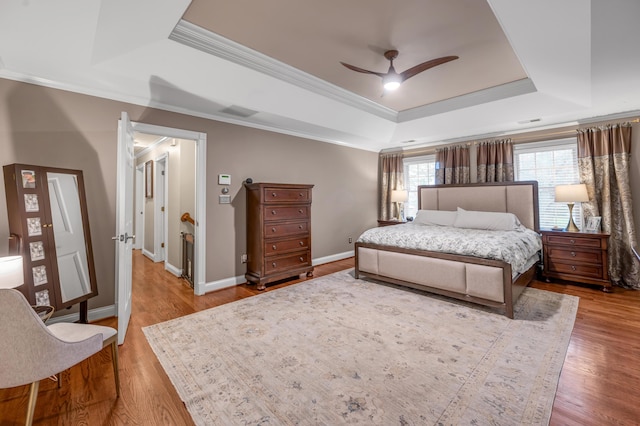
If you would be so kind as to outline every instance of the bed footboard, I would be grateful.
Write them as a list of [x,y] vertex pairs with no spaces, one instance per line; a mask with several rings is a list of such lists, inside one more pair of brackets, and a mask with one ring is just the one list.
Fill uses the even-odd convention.
[[535,266],[512,281],[511,266],[506,262],[452,254],[407,249],[364,243],[355,243],[355,277],[359,278],[363,274],[371,278],[476,303],[487,306],[502,308],[508,318],[513,318],[513,305],[523,290],[534,277]]

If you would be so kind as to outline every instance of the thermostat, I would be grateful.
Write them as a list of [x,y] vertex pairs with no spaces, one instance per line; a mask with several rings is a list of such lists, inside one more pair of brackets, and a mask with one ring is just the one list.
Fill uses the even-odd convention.
[[231,183],[231,176],[227,174],[219,174],[218,181],[219,185],[230,185]]

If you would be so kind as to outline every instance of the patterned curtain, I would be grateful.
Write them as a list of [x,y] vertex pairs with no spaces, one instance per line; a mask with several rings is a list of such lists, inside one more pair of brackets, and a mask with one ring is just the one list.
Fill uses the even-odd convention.
[[441,148],[436,151],[436,184],[445,184],[470,183],[470,160],[469,147],[460,145],[457,146]]
[[635,245],[636,238],[633,217],[629,176],[631,141],[631,126],[625,123],[578,130],[578,163],[581,182],[586,184],[591,202],[581,204],[586,217],[602,216],[602,231],[609,233],[608,258],[610,279],[616,284],[621,286],[640,289],[638,264],[635,260],[632,249]]
[[379,217],[384,220],[388,220],[394,217],[398,217],[398,203],[391,203],[391,192],[394,190],[404,189],[404,179],[403,154],[381,154],[379,159],[380,163],[380,196]]
[[498,140],[481,142],[477,146],[477,183],[494,182],[506,182],[514,181],[514,164],[513,145],[511,139]]

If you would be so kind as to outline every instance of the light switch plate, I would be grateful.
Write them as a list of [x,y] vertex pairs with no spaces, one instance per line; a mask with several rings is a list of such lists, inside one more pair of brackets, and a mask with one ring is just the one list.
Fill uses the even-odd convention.
[[219,204],[230,204],[231,202],[231,196],[229,195],[219,195]]

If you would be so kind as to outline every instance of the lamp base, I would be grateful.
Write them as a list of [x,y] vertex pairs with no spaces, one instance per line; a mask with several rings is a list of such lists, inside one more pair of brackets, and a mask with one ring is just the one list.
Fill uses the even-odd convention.
[[574,203],[568,203],[569,211],[569,222],[566,228],[565,227],[565,231],[572,232],[580,232],[580,230],[576,225],[573,219],[573,215],[572,212],[574,205]]

